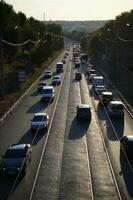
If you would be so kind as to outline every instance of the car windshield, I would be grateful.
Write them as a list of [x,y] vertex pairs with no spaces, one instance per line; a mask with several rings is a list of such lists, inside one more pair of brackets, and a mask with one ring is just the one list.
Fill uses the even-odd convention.
[[96,85],[101,86],[105,85],[104,84],[104,83],[103,79],[96,79],[95,82],[96,80]]
[[53,90],[51,89],[44,89],[42,92],[43,94],[52,93]]
[[119,110],[123,110],[123,105],[119,105],[115,104],[117,105],[112,105],[112,108],[115,109]]
[[59,80],[61,78],[57,77],[53,77],[53,80]]
[[34,115],[33,122],[37,122],[46,121],[47,120],[47,116],[45,115],[46,116],[40,115],[39,116],[35,116]]
[[112,100],[113,98],[113,96],[111,95],[103,95],[104,100],[105,99],[109,99]]
[[59,68],[63,68],[63,64],[57,64],[57,66],[55,67]]
[[80,113],[86,113],[84,114],[90,113],[90,109],[88,108],[81,108],[79,109]]
[[25,153],[24,149],[8,149],[5,155],[3,156],[6,158],[21,158],[25,157]]
[[45,83],[39,83],[38,87],[39,86],[45,86],[47,84]]

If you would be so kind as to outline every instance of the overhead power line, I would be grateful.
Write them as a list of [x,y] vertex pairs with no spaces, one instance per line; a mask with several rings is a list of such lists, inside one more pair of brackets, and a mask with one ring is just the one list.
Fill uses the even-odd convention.
[[30,42],[30,39],[22,43],[17,43],[19,44],[9,42],[5,40],[2,39],[1,41],[6,44],[10,45],[11,46],[20,46],[25,45]]

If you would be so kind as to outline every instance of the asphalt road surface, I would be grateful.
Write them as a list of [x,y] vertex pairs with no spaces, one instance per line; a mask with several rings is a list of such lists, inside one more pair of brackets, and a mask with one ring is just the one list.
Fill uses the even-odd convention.
[[[25,200],[33,199],[46,200],[53,200],[57,199],[62,200],[72,200],[93,199],[102,200],[100,199],[115,200],[120,199],[116,187],[101,135],[103,135],[109,154],[120,191],[121,196],[123,200],[128,199],[133,199],[132,184],[133,186],[133,176],[131,167],[120,150],[119,139],[122,135],[131,134],[133,123],[129,115],[125,110],[125,115],[124,122],[112,121],[114,127],[118,136],[113,132],[112,127],[104,109],[99,106],[99,100],[95,93],[91,84],[87,84],[84,75],[80,82],[75,81],[75,69],[72,60],[72,52],[69,52],[62,77],[62,85],[55,87],[55,101],[49,105],[41,103],[39,94],[35,86],[16,109],[10,117],[9,116],[0,128],[0,152],[4,152],[11,143],[31,143],[33,142],[32,148],[33,152],[32,159],[25,177],[20,177],[15,183],[15,177],[9,176],[0,176],[0,199]],[[41,111],[49,113],[51,124],[48,133],[44,134],[38,134],[33,143],[34,137],[30,130],[30,126],[31,120],[35,112],[43,112]],[[91,123],[81,122],[77,121],[76,116],[76,106],[80,103],[84,103],[89,104],[92,108],[92,118]],[[55,64],[62,59],[63,55],[62,55],[49,67],[55,74]],[[46,80],[50,86],[51,83],[51,79]],[[40,164],[40,158],[42,159]]]

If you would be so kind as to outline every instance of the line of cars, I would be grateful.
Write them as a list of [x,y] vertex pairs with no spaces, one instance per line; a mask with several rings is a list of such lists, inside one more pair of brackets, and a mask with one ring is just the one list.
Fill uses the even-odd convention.
[[124,106],[122,102],[115,99],[115,98],[112,92],[107,90],[106,87],[104,79],[104,77],[102,76],[97,75],[95,70],[92,64],[91,63],[87,69],[86,74],[88,80],[92,82],[95,92],[98,94],[100,102],[101,105],[106,106],[107,111],[110,117],[124,117]]
[[[12,144],[7,148],[6,152],[2,155],[2,159],[0,165],[0,170],[1,174],[5,175],[6,174],[16,174],[20,173],[21,175],[25,175],[27,171],[27,169],[32,157],[32,151],[31,144]],[[63,64],[62,62],[58,62],[56,65],[56,71],[57,75],[53,76],[52,72],[48,70],[44,72],[43,77],[43,79],[47,79],[52,78],[52,82],[51,85],[47,85],[47,82],[43,80],[44,81],[39,82],[37,86],[37,89],[40,93],[41,97],[41,101],[45,101],[50,102],[54,100],[55,93],[54,88],[54,86],[59,85],[61,82],[61,78],[60,73],[64,72],[63,71]],[[32,120],[31,121],[31,131],[37,133],[43,131],[43,133],[48,130],[49,123],[50,121],[49,116],[48,114],[44,112],[39,112],[41,113],[35,113]]]
[[[99,101],[100,105],[105,106],[105,107],[107,111],[109,116],[114,118],[114,117],[122,120],[124,117],[124,104],[120,101],[116,99],[111,91],[106,91],[106,87],[104,82],[104,78],[102,76],[98,76],[97,77],[96,72],[92,64],[89,64],[89,65],[86,72],[87,80],[88,78],[91,82],[92,81],[94,88],[99,97]],[[125,153],[125,154],[130,160],[131,162],[133,159],[132,160],[133,146],[133,135],[126,135],[121,138],[120,139],[121,148]]]
[[[78,121],[85,121],[90,122],[91,120],[91,107],[87,104],[80,104],[76,106],[76,117]],[[75,80],[80,81],[82,78],[82,74],[80,70],[81,62],[79,55],[79,53],[78,52],[74,52],[73,55],[75,68],[78,70],[75,72]]]

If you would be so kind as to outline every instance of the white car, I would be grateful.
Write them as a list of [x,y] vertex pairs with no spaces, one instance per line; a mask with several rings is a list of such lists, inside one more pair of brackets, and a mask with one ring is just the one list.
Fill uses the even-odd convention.
[[55,94],[54,87],[52,86],[44,86],[41,92],[41,101],[47,101],[52,102],[54,99]]
[[38,131],[43,130],[47,131],[48,130],[49,120],[49,116],[45,113],[35,113],[33,118],[31,122],[31,130],[33,130]]
[[57,76],[53,76],[52,81],[52,85],[59,85],[61,83],[61,79],[59,75],[55,75]]

